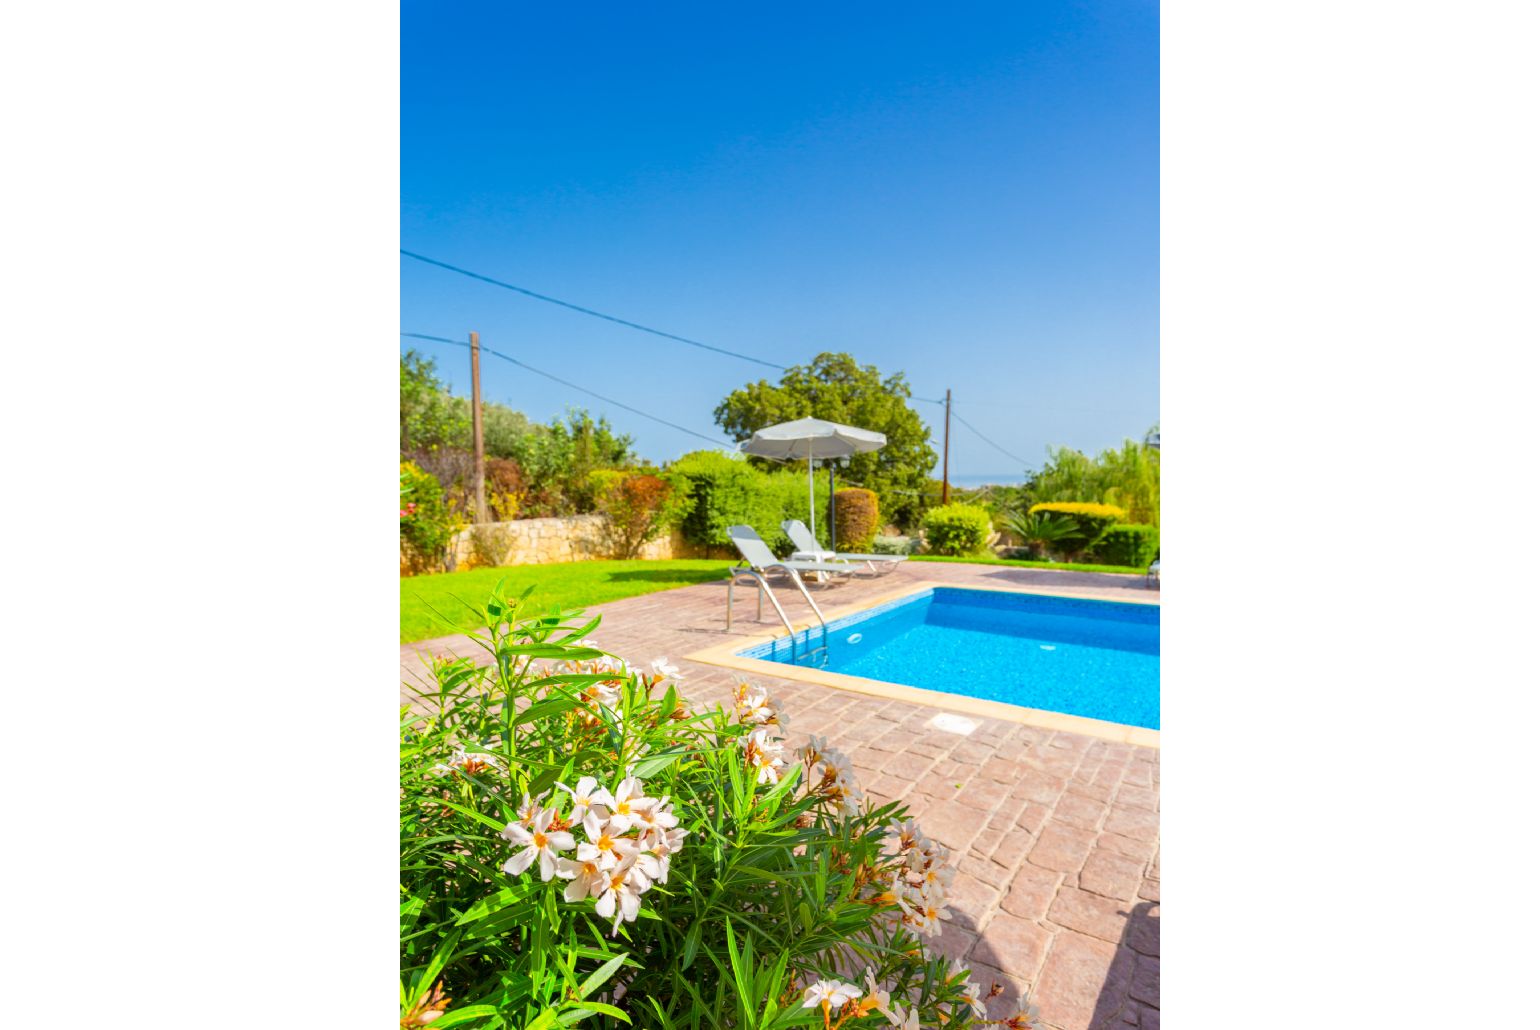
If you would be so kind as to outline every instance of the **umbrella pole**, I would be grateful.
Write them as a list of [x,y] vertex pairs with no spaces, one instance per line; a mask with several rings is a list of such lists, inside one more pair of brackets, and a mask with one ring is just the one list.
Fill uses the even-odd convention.
[[811,533],[817,524],[814,514],[815,505],[813,469],[811,447],[809,447],[808,462],[809,515],[808,525]]

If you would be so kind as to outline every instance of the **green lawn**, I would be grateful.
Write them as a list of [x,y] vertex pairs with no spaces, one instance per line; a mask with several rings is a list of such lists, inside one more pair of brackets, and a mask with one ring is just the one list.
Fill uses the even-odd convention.
[[[731,562],[721,559],[594,561],[556,564],[483,568],[459,572],[403,578],[400,582],[401,642],[409,642],[475,629],[477,616],[460,601],[481,605],[500,579],[505,581],[505,589],[516,595],[532,585],[535,589],[526,603],[536,611],[548,610],[552,605],[573,608],[699,583],[725,579]],[[449,619],[448,625],[433,609]]]
[[1067,571],[1127,574],[1144,575],[1147,570],[1142,568],[1108,565],[1073,563],[1062,563],[1001,558],[990,556],[975,557],[969,556],[958,557],[934,555],[913,555],[911,561],[963,563],[1023,567]]

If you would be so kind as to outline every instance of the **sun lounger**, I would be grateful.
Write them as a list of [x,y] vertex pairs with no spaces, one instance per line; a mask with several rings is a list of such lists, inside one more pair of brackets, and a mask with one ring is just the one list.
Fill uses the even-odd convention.
[[783,560],[777,558],[754,529],[746,525],[729,526],[727,532],[750,569],[763,574],[779,572],[796,579],[800,583],[802,573],[812,573],[817,575],[820,581],[830,575],[850,575],[855,569],[850,563],[790,558]]
[[1160,561],[1158,558],[1151,563],[1147,570],[1146,583],[1148,587],[1154,583],[1158,583],[1160,578]]
[[812,531],[800,520],[793,519],[782,522],[782,528],[791,540],[796,550],[790,557],[795,560],[799,560],[852,563],[864,567],[874,574],[891,571],[900,563],[907,560],[907,555],[898,555],[867,553],[834,552],[823,548]]

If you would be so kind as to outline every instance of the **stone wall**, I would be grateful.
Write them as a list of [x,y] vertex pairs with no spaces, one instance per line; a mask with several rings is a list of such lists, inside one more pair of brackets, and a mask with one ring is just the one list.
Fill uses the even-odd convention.
[[[474,555],[472,533],[493,534],[495,538],[499,565],[528,565],[615,558],[615,553],[606,533],[604,517],[596,513],[566,517],[533,519],[480,524],[474,528],[461,531],[451,545],[455,568],[462,569],[472,564]],[[675,529],[646,544],[637,557],[645,559],[683,558],[704,556],[700,550],[684,540],[679,530]]]

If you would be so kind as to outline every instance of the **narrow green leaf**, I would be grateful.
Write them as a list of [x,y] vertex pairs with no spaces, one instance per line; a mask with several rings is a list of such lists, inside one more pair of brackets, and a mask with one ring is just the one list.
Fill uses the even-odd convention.
[[593,971],[579,986],[576,993],[577,998],[584,999],[597,988],[606,982],[626,960],[627,952],[616,956]]

